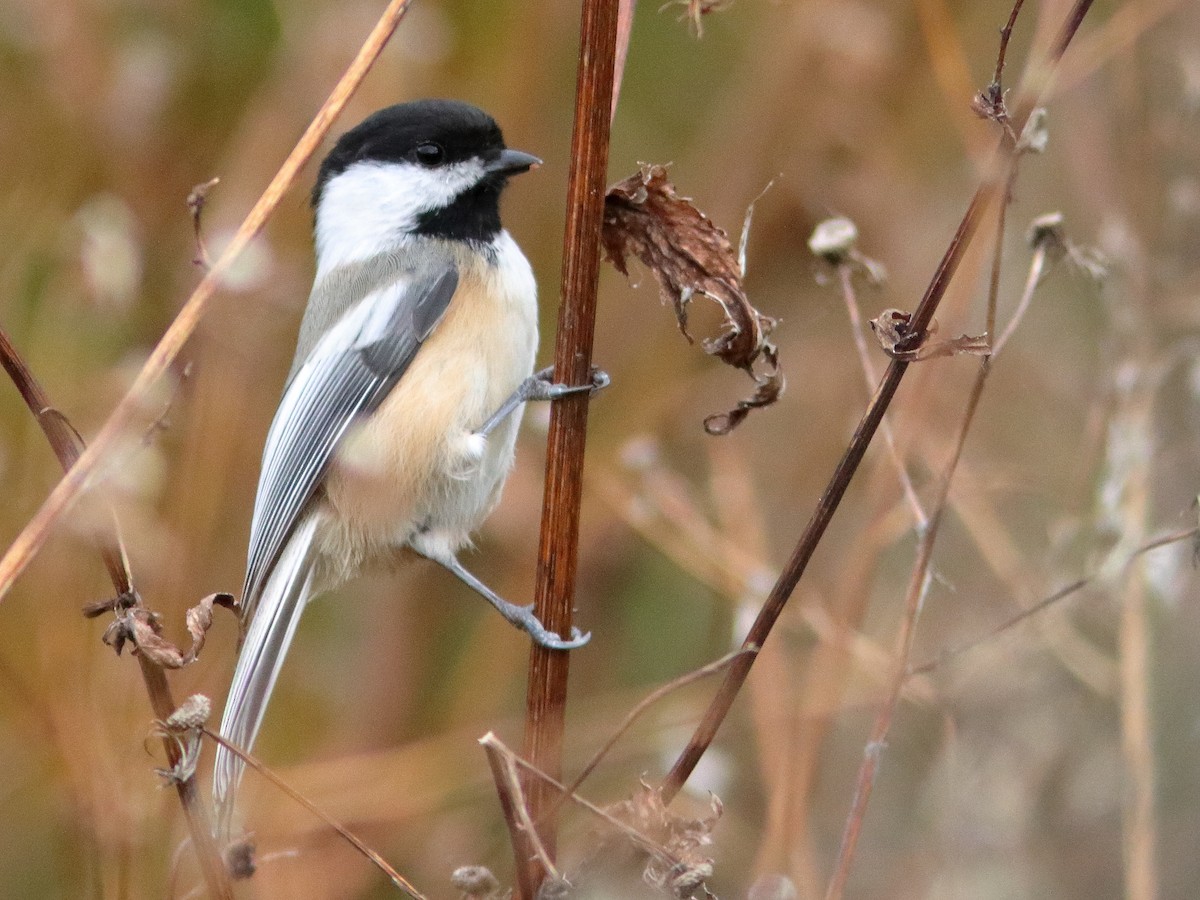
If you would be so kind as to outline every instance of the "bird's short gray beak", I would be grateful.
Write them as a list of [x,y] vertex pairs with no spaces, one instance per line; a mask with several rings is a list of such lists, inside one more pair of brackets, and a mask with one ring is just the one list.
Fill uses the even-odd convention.
[[518,150],[504,148],[496,158],[488,161],[484,166],[489,173],[497,173],[506,175],[523,173],[541,164],[542,160],[535,156]]

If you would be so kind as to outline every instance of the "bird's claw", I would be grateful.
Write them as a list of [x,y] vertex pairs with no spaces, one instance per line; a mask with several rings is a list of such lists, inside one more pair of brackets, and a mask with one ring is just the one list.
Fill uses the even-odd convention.
[[535,644],[552,650],[571,650],[585,645],[591,639],[591,632],[585,633],[572,626],[570,638],[565,639],[546,628],[533,612],[534,604],[522,606],[513,605],[506,615],[510,622],[527,633]]
[[552,400],[574,394],[585,392],[593,394],[609,386],[612,380],[607,372],[595,366],[591,367],[589,383],[585,385],[569,385],[552,381],[553,375],[553,366],[538,370],[527,383],[529,400]]
[[554,650],[572,650],[583,646],[589,642],[591,637],[591,632],[581,632],[577,627],[571,627],[571,639],[562,639],[556,633],[547,631],[543,628],[541,632],[537,634],[530,632],[531,637],[537,645]]

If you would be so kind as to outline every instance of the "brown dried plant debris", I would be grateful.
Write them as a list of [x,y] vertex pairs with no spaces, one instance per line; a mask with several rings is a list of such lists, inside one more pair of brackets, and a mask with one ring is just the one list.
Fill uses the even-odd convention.
[[939,328],[935,319],[924,334],[916,335],[911,326],[912,313],[895,309],[887,309],[869,323],[875,336],[883,350],[891,357],[907,362],[915,362],[934,358],[961,355],[988,356],[991,352],[991,345],[987,335],[961,335],[957,338],[942,340],[930,340]]
[[[204,645],[207,632],[212,623],[212,608],[216,605],[235,610],[235,601],[231,594],[215,593],[204,598],[186,613],[187,628],[192,641],[191,647],[185,652],[163,637],[160,615],[135,603],[109,601],[103,605],[116,611],[116,618],[103,634],[103,640],[120,655],[127,641],[132,643],[136,652],[140,653],[160,667],[167,669],[179,669],[195,661]],[[99,603],[85,609],[85,615],[94,615]]]
[[169,784],[180,784],[193,778],[200,759],[202,732],[212,710],[211,700],[203,694],[190,695],[166,720],[155,722],[152,731],[153,736],[174,741],[179,751],[177,762],[169,768],[158,768],[154,771]]
[[634,797],[605,809],[611,817],[628,826],[631,831],[613,828],[600,836],[594,850],[583,864],[578,879],[571,879],[584,888],[595,881],[610,881],[624,872],[635,874],[654,895],[677,898],[712,897],[704,883],[713,875],[713,860],[702,851],[712,843],[712,833],[722,813],[722,804],[714,794],[711,799],[711,815],[702,819],[689,819],[672,813],[665,804],[659,788],[642,783]]
[[743,273],[736,252],[727,235],[687,198],[678,195],[663,166],[643,163],[640,171],[611,187],[606,195],[602,242],[606,258],[623,274],[628,276],[627,259],[634,256],[650,269],[659,285],[661,296],[674,307],[680,331],[689,342],[695,342],[688,330],[688,304],[695,295],[705,296],[720,305],[725,318],[720,335],[701,341],[704,351],[745,372],[756,381],[756,391],[729,411],[708,416],[704,422],[705,430],[714,435],[728,434],[754,409],[768,406],[777,400],[786,386],[775,345],[768,340],[778,321],[759,312],[749,301],[742,286]]

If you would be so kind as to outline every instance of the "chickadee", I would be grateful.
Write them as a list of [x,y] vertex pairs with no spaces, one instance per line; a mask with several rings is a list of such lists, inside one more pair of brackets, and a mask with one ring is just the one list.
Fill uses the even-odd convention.
[[[530,608],[505,602],[462,567],[455,554],[495,506],[510,467],[524,402],[603,387],[608,378],[598,372],[589,386],[571,387],[549,383],[548,372],[532,374],[537,342],[536,286],[529,262],[500,222],[498,203],[507,179],[541,163],[535,156],[506,147],[496,121],[474,106],[446,100],[425,100],[383,108],[343,135],[321,165],[314,190],[316,273],[287,384],[267,437],[252,519],[247,572],[241,601],[242,641],[220,731],[227,741],[249,751],[304,607],[310,598],[347,580],[365,564],[409,551],[443,566],[479,593],[538,644],[555,649],[574,649],[589,640],[576,629],[565,639],[543,627]],[[220,826],[227,831],[243,766],[234,753],[218,748],[213,789]]]

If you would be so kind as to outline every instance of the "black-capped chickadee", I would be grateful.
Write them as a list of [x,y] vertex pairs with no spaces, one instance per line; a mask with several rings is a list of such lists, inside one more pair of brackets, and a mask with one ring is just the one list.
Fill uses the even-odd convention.
[[[537,157],[506,147],[496,121],[473,105],[428,99],[385,108],[342,136],[321,165],[314,190],[316,273],[288,381],[267,437],[251,526],[247,571],[241,603],[242,642],[220,729],[224,739],[248,751],[253,743],[283,660],[308,599],[351,578],[364,564],[410,551],[440,564],[490,601],[510,621],[546,648],[571,649],[589,640],[575,629],[567,639],[546,630],[530,610],[504,601],[464,569],[455,555],[496,504],[511,464],[523,402],[603,387],[608,379],[598,372],[593,384],[576,388],[548,383],[548,373],[532,374],[537,342],[536,284],[529,263],[499,220],[499,198],[508,178],[539,164]],[[242,764],[234,754],[218,748],[213,786],[220,826],[227,831]]]

